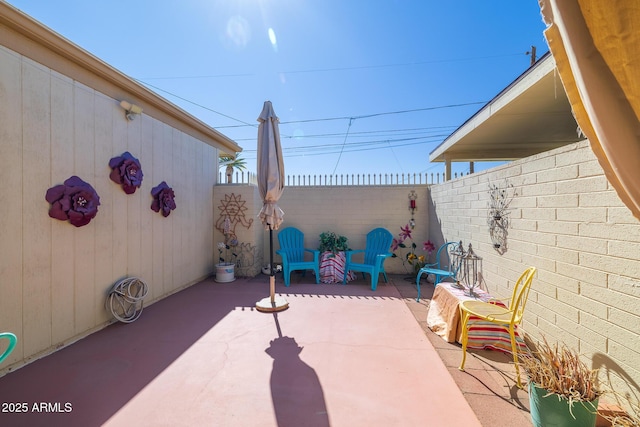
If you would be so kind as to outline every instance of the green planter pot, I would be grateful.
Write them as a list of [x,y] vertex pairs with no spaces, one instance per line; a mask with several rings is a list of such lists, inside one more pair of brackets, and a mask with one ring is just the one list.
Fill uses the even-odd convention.
[[538,387],[530,382],[529,387],[530,411],[532,420],[534,427],[595,427],[597,415],[598,398],[590,402],[574,401],[571,410],[567,399],[556,394],[552,394],[546,397],[548,391]]

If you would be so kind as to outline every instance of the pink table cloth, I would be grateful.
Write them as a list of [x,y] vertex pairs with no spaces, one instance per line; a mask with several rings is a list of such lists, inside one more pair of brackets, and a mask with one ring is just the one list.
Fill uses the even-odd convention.
[[[323,283],[342,283],[344,276],[344,269],[346,262],[346,257],[344,252],[339,252],[335,254],[331,252],[325,252],[321,254],[320,265],[320,281]],[[356,276],[351,270],[347,276],[347,282],[355,280]]]
[[[478,300],[486,302],[493,299],[491,295],[482,289],[474,289],[474,296],[468,296],[468,290],[457,288],[454,283],[442,282],[436,286],[430,303],[427,318],[427,323],[430,329],[448,342],[461,342],[462,327],[459,309],[459,302],[467,300]],[[477,349],[491,349],[511,353],[511,344],[508,327],[483,321],[473,316],[469,318],[468,348]],[[516,341],[519,347],[519,351],[527,351],[526,345],[519,336],[516,328]],[[504,306],[501,302],[497,304]]]

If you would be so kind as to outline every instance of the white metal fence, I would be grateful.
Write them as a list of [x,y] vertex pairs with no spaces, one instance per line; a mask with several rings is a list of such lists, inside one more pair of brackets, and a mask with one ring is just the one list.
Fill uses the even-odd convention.
[[[361,185],[365,186],[378,185],[409,185],[436,184],[445,181],[444,173],[421,173],[406,174],[381,173],[377,174],[343,174],[297,175],[286,175],[285,186],[357,186]],[[257,184],[256,174],[252,172],[242,171],[235,171],[232,175],[231,183],[227,182],[227,176],[222,172],[219,173],[219,183],[224,184]],[[465,174],[454,173],[453,178],[461,177]]]

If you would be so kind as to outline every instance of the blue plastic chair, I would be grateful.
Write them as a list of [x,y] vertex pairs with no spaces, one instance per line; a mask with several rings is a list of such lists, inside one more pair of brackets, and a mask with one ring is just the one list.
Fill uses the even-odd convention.
[[421,268],[418,273],[416,278],[416,282],[418,293],[416,301],[420,301],[420,283],[421,275],[426,274],[434,274],[435,276],[434,287],[446,277],[450,277],[456,280],[457,274],[461,263],[452,256],[460,247],[461,242],[445,242],[438,250],[436,254],[436,263],[428,264]]
[[[292,271],[299,270],[303,270],[303,275],[306,274],[306,270],[312,270],[315,272],[316,282],[318,284],[320,280],[319,275],[319,250],[316,250],[304,248],[304,235],[301,231],[294,227],[288,227],[281,230],[278,234],[280,249],[275,252],[282,257],[283,263],[283,273],[285,286],[290,287],[290,275]],[[313,254],[313,261],[305,261],[305,252]]]
[[[352,250],[346,251],[346,256],[345,273],[343,283],[346,284],[347,274],[348,271],[361,271],[364,279],[364,273],[369,273],[371,276],[371,290],[376,291],[379,275],[382,272],[385,282],[389,282],[384,267],[384,263],[385,259],[392,256],[390,249],[393,238],[392,234],[387,230],[383,228],[376,228],[368,233],[366,237],[366,245],[364,250]],[[364,261],[360,263],[353,262],[352,255],[360,253],[364,253]]]
[[15,347],[17,342],[17,338],[14,334],[9,332],[4,332],[6,333],[0,333],[0,339],[7,339],[9,342],[7,349],[0,356],[0,362],[1,362],[8,357]]

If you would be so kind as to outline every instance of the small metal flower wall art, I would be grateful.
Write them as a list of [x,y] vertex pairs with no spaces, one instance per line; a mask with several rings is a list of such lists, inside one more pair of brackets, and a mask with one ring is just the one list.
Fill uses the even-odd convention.
[[80,227],[86,225],[96,216],[100,203],[100,199],[94,188],[89,184],[77,176],[73,176],[65,180],[63,184],[52,187],[47,190],[45,198],[50,204],[49,217],[64,221],[68,220],[73,226]]
[[112,158],[109,162],[109,166],[112,170],[110,176],[111,180],[116,183],[121,185],[126,194],[133,194],[141,185],[143,178],[143,174],[141,165],[138,159],[132,156],[128,151],[119,156]]
[[493,244],[494,249],[501,255],[507,252],[507,243],[508,229],[510,226],[510,205],[514,198],[517,194],[512,184],[505,180],[504,185],[500,186],[493,184],[489,184],[489,191],[488,214],[487,223],[489,227],[490,238]]
[[166,217],[170,214],[172,210],[176,209],[175,199],[174,201],[175,195],[173,189],[167,185],[165,180],[151,190],[151,194],[153,197],[153,201],[151,205],[151,209],[156,212],[161,212],[164,217]]

